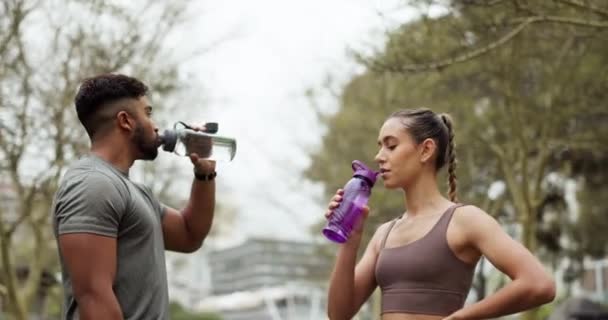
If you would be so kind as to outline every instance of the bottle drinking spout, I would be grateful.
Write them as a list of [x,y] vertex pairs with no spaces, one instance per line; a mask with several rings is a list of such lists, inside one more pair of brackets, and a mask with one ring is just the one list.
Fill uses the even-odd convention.
[[[209,123],[205,124],[205,131],[197,131],[186,125],[182,122],[177,122],[173,129],[166,130],[158,137],[163,150],[168,152],[172,152],[178,155],[187,156],[195,152],[200,158],[217,161],[232,161],[236,153],[236,139],[230,137],[222,136],[215,134],[218,130],[218,123]],[[181,124],[184,128],[178,128],[177,124]]]

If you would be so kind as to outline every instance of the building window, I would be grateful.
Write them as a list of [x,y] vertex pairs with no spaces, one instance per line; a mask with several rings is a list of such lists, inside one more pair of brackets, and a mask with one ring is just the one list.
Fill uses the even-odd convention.
[[582,288],[586,291],[593,292],[596,290],[595,281],[595,268],[590,268],[592,269],[586,269],[583,273],[583,275],[581,279],[581,284]]

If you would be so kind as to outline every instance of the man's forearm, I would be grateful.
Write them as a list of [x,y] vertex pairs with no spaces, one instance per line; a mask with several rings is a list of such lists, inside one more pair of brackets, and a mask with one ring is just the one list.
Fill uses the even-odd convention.
[[183,217],[184,217],[189,235],[192,240],[198,243],[202,243],[202,242],[209,232],[212,224],[215,205],[215,181],[203,181],[194,179],[191,190],[190,198],[187,206],[182,212]]

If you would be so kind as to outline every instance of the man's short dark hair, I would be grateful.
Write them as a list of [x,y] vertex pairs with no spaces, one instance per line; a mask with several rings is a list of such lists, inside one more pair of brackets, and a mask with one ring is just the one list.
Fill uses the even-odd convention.
[[103,114],[104,108],[110,108],[110,104],[119,100],[127,98],[139,99],[141,97],[146,95],[148,91],[148,87],[138,79],[120,74],[101,74],[84,80],[80,86],[75,98],[75,105],[78,117],[85,128],[88,134],[92,139],[99,129],[104,126],[109,119],[107,114]]

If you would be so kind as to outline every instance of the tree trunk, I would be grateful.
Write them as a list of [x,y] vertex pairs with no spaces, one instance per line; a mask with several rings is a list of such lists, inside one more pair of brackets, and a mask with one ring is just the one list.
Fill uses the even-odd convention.
[[27,312],[18,292],[18,281],[15,272],[15,268],[9,252],[9,240],[6,236],[3,224],[0,219],[0,248],[2,260],[3,277],[6,287],[6,293],[8,310],[8,314],[12,316],[16,320],[27,320]]

